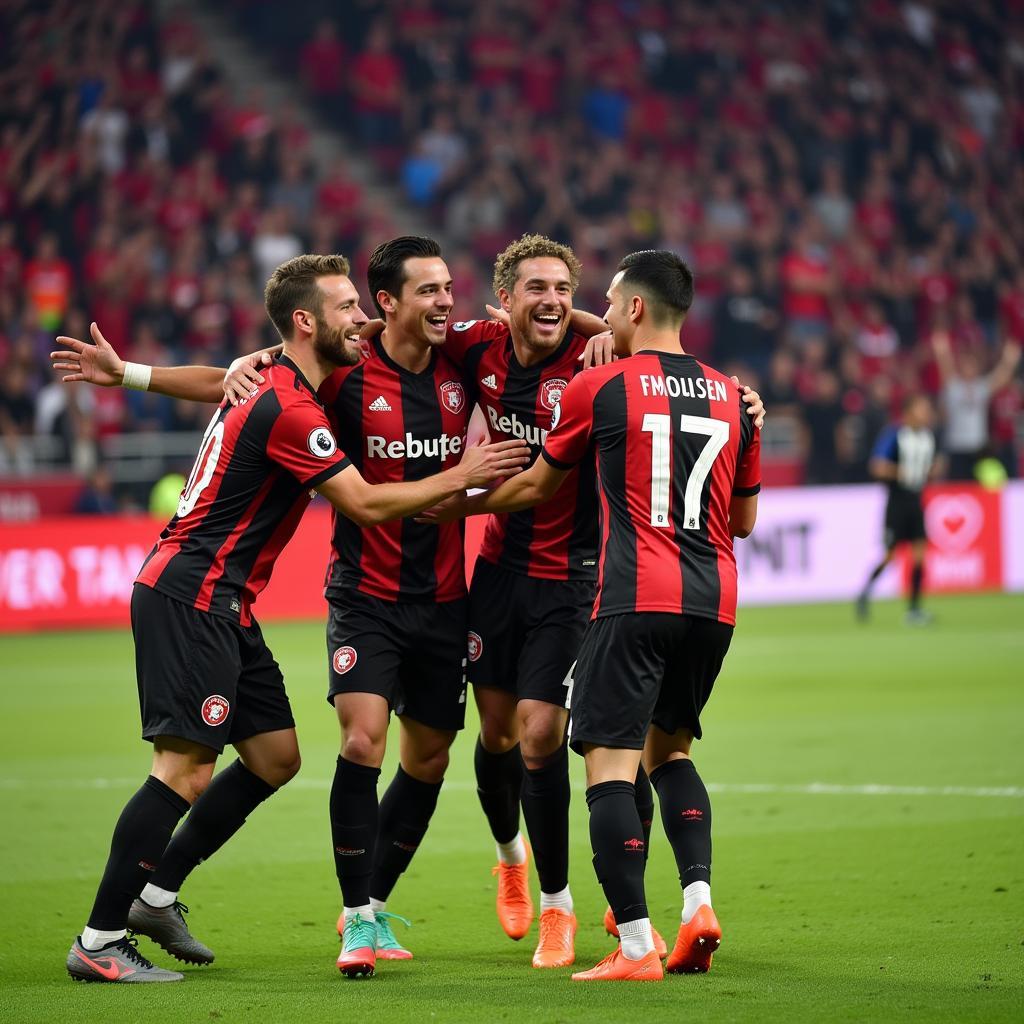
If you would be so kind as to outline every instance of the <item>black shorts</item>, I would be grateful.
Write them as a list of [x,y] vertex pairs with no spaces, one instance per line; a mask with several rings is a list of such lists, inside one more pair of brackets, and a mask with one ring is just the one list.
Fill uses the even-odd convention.
[[569,733],[570,747],[581,753],[583,744],[641,750],[651,723],[670,734],[685,727],[701,738],[700,714],[710,695],[731,641],[734,627],[711,619],[667,613],[646,612],[621,614],[599,618],[589,624],[579,654],[571,690]]
[[566,707],[571,671],[593,608],[596,586],[593,581],[562,581],[532,578],[502,569],[481,558],[475,565],[469,601],[468,681],[476,687],[495,688],[510,692],[520,699],[534,699]]
[[135,644],[136,671],[144,740],[152,740],[158,736],[174,736],[199,743],[220,753],[227,746],[259,734],[295,727],[280,668],[265,641],[258,623],[245,627],[224,617],[201,611],[141,584],[134,585],[131,603],[131,621]]
[[914,492],[892,490],[888,498],[885,515],[884,543],[888,549],[900,543],[924,540],[926,536],[923,507],[920,495]]
[[441,603],[384,601],[354,590],[328,594],[327,646],[329,669],[328,701],[332,703],[338,693],[376,693],[386,698],[391,711],[442,731],[457,731],[464,727],[466,692],[466,599]]

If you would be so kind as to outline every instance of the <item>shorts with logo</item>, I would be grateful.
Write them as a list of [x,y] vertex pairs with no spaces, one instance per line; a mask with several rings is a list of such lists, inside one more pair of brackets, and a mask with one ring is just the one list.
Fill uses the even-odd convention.
[[532,699],[567,707],[570,674],[592,611],[596,589],[595,581],[564,581],[533,578],[503,569],[480,557],[475,564],[469,599],[468,681],[475,687],[503,689],[521,699]]
[[263,733],[295,727],[281,671],[255,622],[245,627],[227,618],[202,611],[139,583],[132,588],[131,613],[143,738],[151,741],[158,736],[180,737],[222,752],[224,747]]
[[910,491],[894,488],[890,492],[886,506],[884,540],[886,548],[899,543],[926,539],[926,535],[923,508],[920,494]]
[[685,727],[701,738],[700,714],[707,702],[731,642],[734,627],[708,618],[656,612],[618,614],[599,618],[589,623],[579,654],[571,690],[569,732],[569,745],[580,754],[584,744],[626,749],[642,749],[650,724],[670,734]]
[[328,701],[332,703],[339,693],[376,693],[386,698],[393,713],[443,731],[458,731],[464,727],[466,692],[466,598],[445,602],[398,602],[382,600],[352,589],[328,592],[329,608],[327,630],[329,674]]

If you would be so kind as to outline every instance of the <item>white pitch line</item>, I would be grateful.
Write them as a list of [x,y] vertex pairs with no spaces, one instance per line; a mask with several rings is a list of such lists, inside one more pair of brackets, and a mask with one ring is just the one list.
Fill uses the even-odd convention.
[[[712,783],[707,783],[708,792],[719,794],[765,794],[823,796],[888,796],[989,798],[1024,799],[1024,786],[990,786],[986,787],[893,785],[872,783],[860,784],[836,784],[821,782],[798,784],[774,783]],[[99,790],[137,786],[141,778],[97,778],[52,779],[40,780],[12,778],[0,779],[0,790],[63,789],[88,789]],[[300,778],[290,783],[290,788],[326,791],[331,787],[331,780],[316,778]],[[453,781],[444,785],[446,791],[465,792],[476,790],[475,782]]]

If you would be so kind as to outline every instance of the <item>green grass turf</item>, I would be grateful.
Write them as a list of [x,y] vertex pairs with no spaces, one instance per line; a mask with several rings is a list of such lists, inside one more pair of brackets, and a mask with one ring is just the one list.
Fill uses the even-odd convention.
[[[2,701],[0,869],[0,1021],[308,1021],[380,1019],[389,1022],[663,1020],[1023,1020],[1024,999],[1024,598],[995,596],[933,600],[938,621],[929,629],[907,628],[898,604],[878,604],[871,624],[857,627],[845,605],[746,610],[706,718],[696,760],[712,789],[715,812],[715,903],[726,938],[708,976],[672,977],[659,985],[575,985],[564,971],[538,973],[528,966],[536,934],[514,944],[501,934],[493,912],[492,849],[472,785],[472,727],[460,737],[430,835],[389,904],[416,922],[405,937],[417,959],[383,966],[375,980],[347,982],[335,971],[337,899],[325,803],[337,748],[334,715],[323,700],[324,674],[320,624],[271,626],[265,630],[289,680],[305,759],[302,775],[190,880],[184,893],[194,929],[219,955],[213,967],[188,969],[184,985],[140,988],[73,984],[64,973],[64,955],[88,912],[116,815],[148,770],[147,747],[138,740],[130,636],[117,631],[0,638]],[[591,868],[579,758],[573,758],[572,881],[579,919],[578,963],[587,968],[611,948],[599,924],[604,905]],[[681,902],[669,850],[657,823],[647,883],[652,917],[671,938]],[[810,784],[928,787],[925,793],[806,792]],[[936,793],[945,787],[1010,788],[1001,795]],[[169,959],[143,938],[142,948],[170,967]]]

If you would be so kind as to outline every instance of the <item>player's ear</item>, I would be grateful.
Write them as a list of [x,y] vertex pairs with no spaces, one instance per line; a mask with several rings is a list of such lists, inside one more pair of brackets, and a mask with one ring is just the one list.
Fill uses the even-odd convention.
[[507,289],[501,288],[497,293],[502,309],[510,313],[511,305],[511,296]]
[[381,288],[376,295],[376,300],[379,305],[385,312],[394,313],[396,309],[396,304],[393,296],[387,291]]
[[634,323],[638,323],[644,314],[644,301],[641,295],[634,295],[630,301],[630,320]]
[[292,314],[292,320],[298,334],[312,334],[314,329],[315,321],[313,314],[309,311],[300,309],[295,309]]

